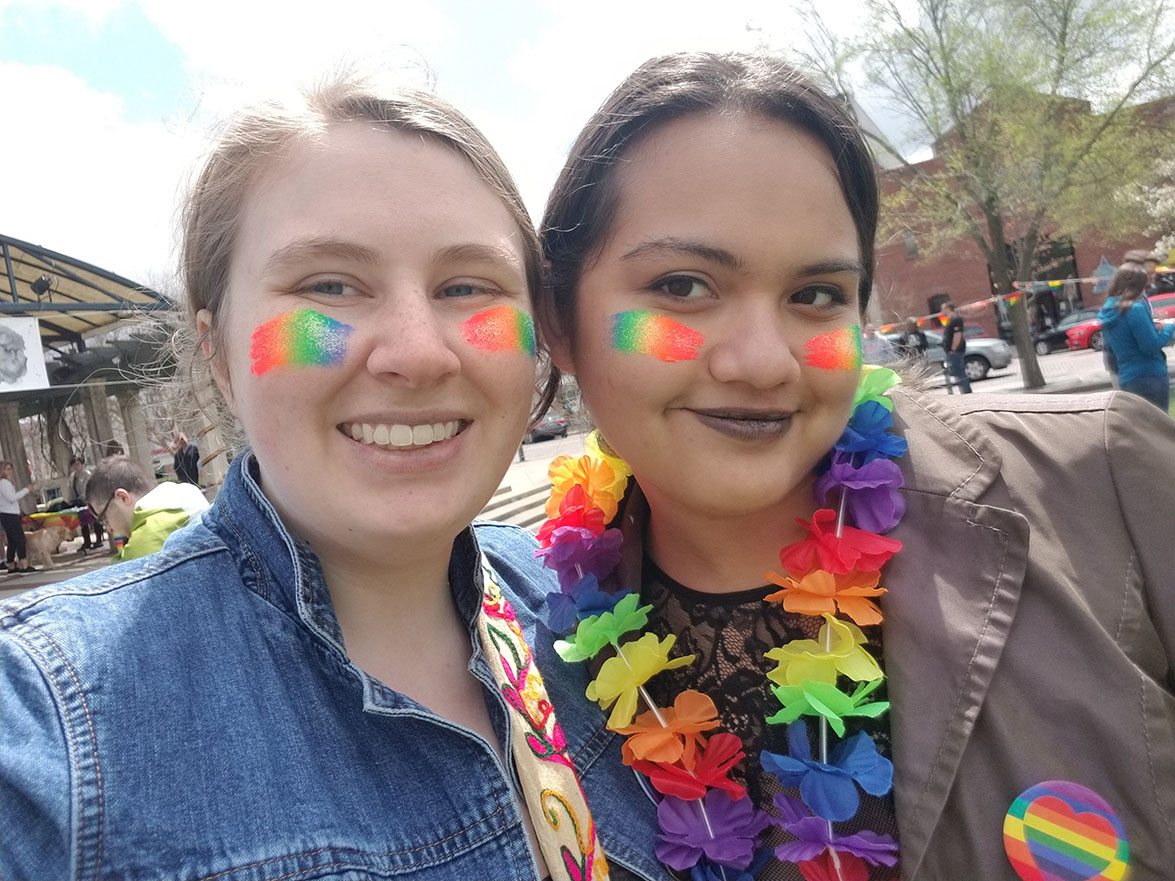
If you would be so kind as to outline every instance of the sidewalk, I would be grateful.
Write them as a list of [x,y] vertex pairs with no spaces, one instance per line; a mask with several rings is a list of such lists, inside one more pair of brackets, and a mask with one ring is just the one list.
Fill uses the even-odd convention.
[[[1101,352],[1085,351],[1062,351],[1039,357],[1039,362],[1046,385],[1039,389],[1025,389],[1018,359],[1014,357],[1010,367],[992,372],[987,379],[972,384],[973,393],[992,393],[1015,394],[1024,393],[1047,394],[1075,394],[1113,390],[1113,385],[1110,374],[1105,369]],[[1168,361],[1169,378],[1175,383],[1175,358]],[[931,391],[946,394],[945,387],[939,386]]]

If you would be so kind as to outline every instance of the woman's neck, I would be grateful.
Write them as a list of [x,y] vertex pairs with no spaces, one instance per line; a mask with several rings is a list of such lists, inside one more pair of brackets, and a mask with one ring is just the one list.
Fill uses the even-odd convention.
[[780,571],[780,548],[803,538],[805,531],[795,522],[796,518],[810,519],[817,506],[812,502],[811,481],[806,481],[772,509],[731,516],[683,509],[667,498],[645,491],[650,510],[646,552],[669,577],[694,590],[710,593],[730,593],[755,588],[767,584],[766,571]]
[[428,689],[428,677],[421,677],[421,668],[428,667],[434,688],[436,677],[465,671],[470,652],[469,632],[454,606],[448,582],[449,561],[452,550],[452,540],[429,549],[402,549],[402,553],[376,560],[366,559],[355,552],[348,553],[316,548],[349,658],[359,667],[391,687],[428,704],[417,692]]

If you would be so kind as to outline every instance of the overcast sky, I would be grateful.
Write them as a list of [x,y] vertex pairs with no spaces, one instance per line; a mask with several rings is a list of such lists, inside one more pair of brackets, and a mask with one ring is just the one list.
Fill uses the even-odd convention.
[[[651,55],[685,49],[785,48],[799,42],[799,21],[787,2],[674,0],[333,0],[316,4],[251,0],[0,0],[0,88],[5,116],[0,145],[0,233],[66,253],[146,284],[165,288],[171,276],[177,201],[206,142],[209,123],[248,96],[267,95],[307,81],[338,57],[371,59],[400,68],[408,85],[429,85],[473,118],[502,154],[535,217],[572,141],[585,120],[623,76]],[[860,0],[821,0],[830,22],[848,31],[859,21]],[[887,127],[884,108],[868,108]]]

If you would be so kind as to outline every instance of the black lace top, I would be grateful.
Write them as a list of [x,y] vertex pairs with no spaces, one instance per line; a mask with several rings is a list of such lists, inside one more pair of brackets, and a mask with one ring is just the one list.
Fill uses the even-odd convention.
[[[678,637],[671,655],[696,654],[694,662],[685,667],[663,671],[645,686],[659,706],[671,705],[678,693],[691,688],[709,696],[716,703],[723,729],[741,738],[747,757],[730,776],[748,787],[748,793],[759,808],[777,816],[771,800],[781,789],[774,777],[762,772],[758,756],[763,748],[787,756],[787,725],[767,725],[764,720],[781,707],[769,689],[766,675],[777,663],[764,657],[767,651],[798,638],[817,638],[822,618],[786,612],[779,603],[764,603],[763,598],[779,588],[769,586],[732,594],[711,594],[695,591],[669,578],[650,559],[644,558],[641,580],[643,602],[652,605],[648,630],[662,637],[672,633]],[[839,834],[849,834],[865,829],[897,837],[893,794],[877,798],[859,790],[861,801],[857,814],[849,821],[833,824]],[[885,715],[878,719],[846,719],[846,737],[866,729],[882,755],[890,758],[889,726]],[[772,858],[758,874],[759,879],[804,881],[798,869]],[[882,662],[881,627],[865,628],[871,654]],[[770,826],[764,843],[772,849],[790,839],[778,826]],[[872,867],[870,881],[899,878],[899,868]],[[808,723],[809,737],[815,751],[818,740],[818,720],[804,716]],[[886,700],[884,683],[869,699]]]

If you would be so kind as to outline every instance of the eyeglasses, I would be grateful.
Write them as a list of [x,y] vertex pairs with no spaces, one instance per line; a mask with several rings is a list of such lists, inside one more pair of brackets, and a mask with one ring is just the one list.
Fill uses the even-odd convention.
[[87,504],[87,508],[96,521],[101,523],[105,522],[104,518],[109,508],[115,497],[113,493],[110,498],[99,512],[94,509],[92,505]]

